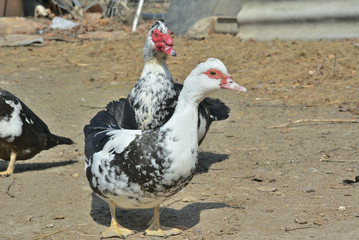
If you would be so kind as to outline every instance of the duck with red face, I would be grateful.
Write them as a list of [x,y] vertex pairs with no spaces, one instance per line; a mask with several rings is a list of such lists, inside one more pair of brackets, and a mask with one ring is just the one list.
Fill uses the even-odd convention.
[[146,64],[147,61],[153,59],[162,60],[166,60],[168,55],[172,56],[176,56],[176,52],[173,48],[173,40],[170,31],[163,21],[156,21],[152,26],[148,33],[143,51],[143,56]]
[[170,30],[167,31],[167,34],[162,32],[158,29],[155,29],[151,35],[151,38],[155,46],[154,46],[157,51],[166,53],[167,54],[172,56],[176,56],[176,52],[172,49],[173,45],[173,40],[170,34]]

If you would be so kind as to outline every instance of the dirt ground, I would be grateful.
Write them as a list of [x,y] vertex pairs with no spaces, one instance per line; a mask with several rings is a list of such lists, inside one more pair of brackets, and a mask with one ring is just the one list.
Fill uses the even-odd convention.
[[[183,234],[170,239],[357,239],[359,234],[359,189],[357,184],[345,185],[342,180],[354,180],[359,173],[358,165],[359,137],[358,125],[359,117],[359,40],[320,41],[308,42],[297,41],[245,42],[232,36],[222,35],[213,35],[208,39],[200,41],[174,36],[174,48],[179,56],[169,58],[168,65],[176,82],[181,82],[198,63],[212,57],[221,59],[226,65],[234,80],[248,89],[247,94],[223,91],[211,95],[221,99],[232,109],[228,120],[213,123],[209,133],[200,148],[199,165],[195,177],[187,187],[162,205],[161,220],[163,225],[178,227],[184,230]],[[75,145],[61,146],[42,152],[30,160],[17,162],[14,175],[0,179],[0,239],[100,239],[100,233],[110,225],[109,206],[93,194],[87,182],[84,171],[84,145],[83,126],[110,101],[126,96],[137,81],[143,67],[142,52],[145,36],[145,30],[142,34],[130,35],[126,33],[114,40],[58,41],[47,41],[43,47],[0,48],[0,86],[15,94],[46,122],[53,133],[73,138]],[[161,239],[141,235],[152,215],[152,210],[118,211],[118,218],[121,224],[139,232],[127,239]],[[304,119],[326,120],[330,122],[300,122],[285,126],[278,126]],[[5,170],[8,163],[0,161],[0,170]]]

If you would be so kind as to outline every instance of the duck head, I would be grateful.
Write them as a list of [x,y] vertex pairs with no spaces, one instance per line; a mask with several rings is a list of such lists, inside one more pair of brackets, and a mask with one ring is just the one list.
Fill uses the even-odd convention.
[[209,58],[208,60],[199,64],[190,74],[186,79],[184,85],[192,89],[197,92],[202,97],[208,93],[215,90],[223,89],[227,89],[236,91],[241,92],[247,92],[246,88],[236,83],[232,79],[229,75],[227,70],[224,64],[220,60],[213,58]]
[[171,32],[170,31],[164,23],[163,21],[159,20],[154,23],[149,32],[144,50],[144,54],[145,54],[149,47],[153,48],[156,52],[163,53],[168,54],[166,55],[176,56],[176,52],[173,48],[173,40],[171,36]]

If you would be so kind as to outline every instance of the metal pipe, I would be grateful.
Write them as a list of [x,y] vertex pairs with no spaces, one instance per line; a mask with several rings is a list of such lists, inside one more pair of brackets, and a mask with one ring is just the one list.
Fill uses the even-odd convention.
[[133,23],[132,27],[132,31],[133,33],[136,29],[138,21],[139,16],[141,12],[142,6],[143,6],[144,0],[140,0],[139,3],[136,13]]

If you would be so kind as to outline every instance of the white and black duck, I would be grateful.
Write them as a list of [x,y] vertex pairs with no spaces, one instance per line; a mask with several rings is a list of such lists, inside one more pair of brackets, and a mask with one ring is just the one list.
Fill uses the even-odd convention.
[[12,174],[15,168],[15,160],[26,160],[31,158],[43,150],[47,150],[59,144],[71,144],[73,143],[71,139],[55,135],[51,133],[47,125],[34,113],[19,99],[11,93],[0,88],[0,159],[5,160],[10,162],[6,171],[0,172],[0,176],[4,175],[8,176]]
[[[114,124],[125,128],[146,130],[144,129],[154,129],[161,126],[170,119],[174,111],[180,93],[183,85],[174,82],[170,72],[166,65],[167,55],[177,56],[173,48],[173,40],[165,23],[161,21],[156,21],[149,31],[143,51],[143,55],[145,64],[141,76],[127,98],[112,102],[106,107],[106,111],[110,114],[116,113],[116,115],[106,117],[113,120],[108,125]],[[228,119],[229,109],[224,103],[217,99],[206,98],[201,101],[198,108],[199,114],[199,121],[198,125],[199,135],[199,142],[202,142],[212,122],[214,121]],[[127,101],[125,110],[121,108],[123,101]],[[124,111],[120,114],[119,109]]]
[[[220,60],[211,58],[197,66],[186,79],[173,115],[165,124],[158,128],[147,130],[132,130],[120,128],[116,126],[106,127],[102,120],[106,118],[104,111],[98,113],[84,129],[85,137],[85,152],[86,158],[85,169],[87,178],[92,189],[96,193],[109,203],[111,214],[111,227],[101,234],[105,237],[118,236],[123,238],[134,232],[123,227],[117,222],[115,213],[116,207],[125,209],[154,208],[154,215],[146,232],[147,235],[164,236],[179,234],[181,230],[174,228],[170,229],[165,227],[161,227],[159,220],[159,205],[164,201],[185,187],[193,177],[198,160],[198,106],[205,95],[215,90],[224,89],[229,89],[237,91],[247,91],[244,87],[237,84],[230,78],[225,66]],[[125,108],[127,102],[123,101],[121,107]]]

